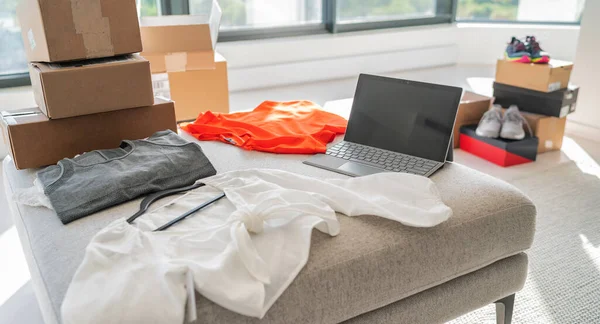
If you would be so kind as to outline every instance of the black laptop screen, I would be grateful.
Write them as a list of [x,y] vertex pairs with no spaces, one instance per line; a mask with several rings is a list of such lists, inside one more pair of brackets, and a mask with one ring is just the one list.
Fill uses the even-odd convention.
[[359,78],[345,139],[347,141],[366,145],[437,161],[444,162],[462,92],[460,88],[367,75],[362,74]]

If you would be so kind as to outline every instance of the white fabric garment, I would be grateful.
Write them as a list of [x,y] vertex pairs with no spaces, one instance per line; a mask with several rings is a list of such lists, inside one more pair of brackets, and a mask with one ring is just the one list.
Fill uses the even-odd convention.
[[[200,180],[208,186],[196,189],[159,208],[129,224],[123,219],[116,220],[96,235],[87,247],[84,259],[75,274],[62,305],[63,323],[182,323],[185,319],[194,320],[195,312],[191,287],[210,300],[230,310],[244,315],[261,318],[294,279],[308,260],[312,228],[333,236],[340,232],[336,212],[349,216],[374,215],[397,221],[409,226],[428,227],[437,225],[450,217],[453,212],[441,200],[434,183],[425,177],[396,173],[383,173],[362,177],[337,180],[322,180],[276,170],[253,169],[226,173]],[[163,232],[151,231],[188,210],[220,194],[225,191],[226,197]]]
[[45,194],[43,187],[41,183],[37,177],[34,180],[34,184],[32,187],[21,189],[16,189],[13,194],[12,198],[15,202],[29,206],[38,207],[45,207],[54,210],[49,199]]

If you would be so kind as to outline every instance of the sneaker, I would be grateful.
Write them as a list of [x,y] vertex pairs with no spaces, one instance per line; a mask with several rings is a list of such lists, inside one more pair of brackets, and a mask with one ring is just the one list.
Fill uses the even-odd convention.
[[511,41],[508,45],[505,51],[504,55],[506,60],[513,62],[526,63],[531,63],[531,55],[528,51],[525,44],[515,37],[512,37]]
[[527,50],[530,54],[531,62],[540,64],[549,63],[550,58],[549,54],[541,49],[539,44],[534,36],[526,36],[526,46]]
[[477,136],[496,138],[499,136],[502,125],[502,108],[498,105],[494,105],[492,109],[491,109],[485,113],[480,121],[476,131]]
[[505,139],[518,140],[522,140],[525,136],[525,132],[523,128],[524,122],[528,129],[530,134],[532,133],[530,126],[521,114],[517,106],[512,104],[504,114],[500,136]]

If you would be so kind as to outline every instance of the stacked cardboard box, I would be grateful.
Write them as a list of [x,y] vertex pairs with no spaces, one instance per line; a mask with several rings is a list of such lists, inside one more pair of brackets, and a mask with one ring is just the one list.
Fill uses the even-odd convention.
[[[495,163],[505,166],[535,161],[537,154],[561,149],[566,123],[566,116],[575,111],[579,87],[569,84],[570,77],[573,66],[571,62],[552,60],[547,64],[527,64],[498,60],[496,68],[496,79],[493,86],[494,90],[495,103],[507,108],[512,105],[518,106],[524,118],[532,128],[533,134],[522,141],[514,141],[502,139],[486,139],[478,137],[472,128],[466,127],[461,130],[461,148],[480,156],[492,160],[488,154],[493,149],[481,149],[487,144],[504,149],[507,157],[502,159],[495,158]],[[468,143],[463,147],[462,137],[469,137]],[[512,150],[518,151],[518,156],[510,156]],[[491,141],[495,143],[487,143]]]
[[175,103],[176,117],[178,121],[195,120],[200,112],[210,110],[214,112],[229,112],[229,97],[226,59],[215,51],[221,16],[221,10],[216,1],[209,1],[204,3],[204,15],[147,17],[141,19],[141,36],[144,49],[142,56],[150,61],[155,94],[171,98]]
[[135,53],[141,51],[142,47],[135,0],[108,1],[94,0],[74,2],[70,0],[21,0],[17,12],[29,65],[33,91],[38,108],[7,112],[1,112],[0,119],[4,139],[10,148],[10,153],[18,169],[42,167],[87,151],[117,147],[121,140],[144,138],[159,130],[176,129],[173,102],[154,99],[149,62]]

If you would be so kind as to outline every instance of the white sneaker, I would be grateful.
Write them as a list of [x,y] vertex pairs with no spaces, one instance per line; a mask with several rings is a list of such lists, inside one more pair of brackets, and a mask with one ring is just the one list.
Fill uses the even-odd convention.
[[507,111],[505,112],[502,124],[502,128],[499,136],[505,139],[518,140],[522,140],[525,136],[525,132],[523,128],[523,123],[525,123],[531,134],[531,129],[529,125],[520,112],[516,105],[511,105]]
[[475,133],[479,136],[486,137],[496,138],[499,136],[502,125],[502,108],[498,105],[494,105],[490,110],[485,113],[480,121]]

